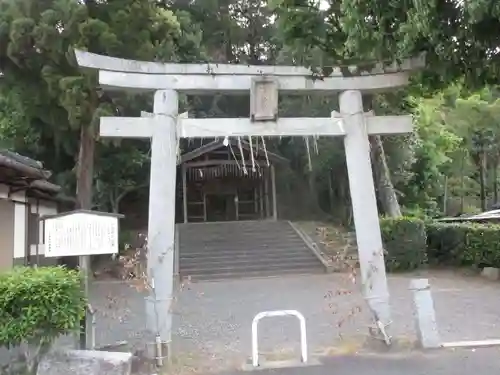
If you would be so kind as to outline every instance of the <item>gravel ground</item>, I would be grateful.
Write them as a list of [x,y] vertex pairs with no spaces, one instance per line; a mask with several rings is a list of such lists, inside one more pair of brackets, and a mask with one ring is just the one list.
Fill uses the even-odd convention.
[[[201,364],[210,368],[222,368],[238,366],[251,355],[251,323],[254,316],[260,311],[280,309],[296,309],[304,315],[307,321],[309,352],[314,355],[355,349],[365,338],[370,319],[362,299],[345,274],[300,276],[193,283],[185,287],[178,295],[174,312],[174,353],[183,365],[197,367]],[[430,278],[441,336],[444,341],[468,340],[492,338],[500,338],[500,285],[477,278],[443,272],[422,275]],[[115,283],[97,283],[92,286],[92,302],[100,311],[97,329],[97,344],[103,345],[126,339],[136,348],[144,347],[143,295],[125,284]],[[299,334],[298,324],[294,318],[271,318],[262,320],[259,326],[260,351],[270,359],[287,359],[298,352]],[[389,282],[393,314],[392,335],[404,341],[413,341],[415,336],[410,294],[408,287],[411,275],[390,277]]]
[[[174,311],[174,326],[173,349],[179,367],[219,370],[238,367],[250,356],[251,344],[250,328],[253,317],[260,311],[280,309],[296,309],[306,317],[309,349],[310,355],[319,355],[357,351],[358,345],[366,336],[369,317],[359,293],[342,293],[355,290],[345,275],[330,274],[328,275],[299,276],[259,279],[250,279],[194,283],[187,286],[178,294]],[[500,284],[478,278],[443,272],[424,275],[430,279],[441,336],[444,341],[469,340],[500,338]],[[143,349],[146,341],[143,295],[127,284],[114,281],[92,283],[90,291],[91,302],[98,311],[96,345],[109,345],[126,339],[134,349]],[[261,321],[259,328],[260,351],[269,359],[287,359],[298,353],[299,333],[297,321],[292,318],[269,318]],[[411,307],[411,297],[408,287],[411,276],[389,277],[393,318],[393,323],[390,329],[391,335],[410,342],[415,338]]]
[[[336,295],[345,291],[352,291],[353,287],[344,274],[322,275],[193,284],[179,295],[178,314],[175,321],[176,349],[183,352],[196,352],[215,365],[241,364],[251,354],[251,320],[260,311],[280,309],[297,309],[304,315],[307,321],[309,351],[314,355],[355,349],[366,337],[367,328],[370,323],[369,315],[359,293]],[[442,339],[448,341],[500,338],[500,285],[474,278],[444,273],[428,274],[433,290],[436,312]],[[268,318],[259,323],[260,350],[274,359],[289,358],[292,352],[298,353],[299,334],[298,325],[294,318]],[[402,341],[413,341],[415,337],[411,297],[408,287],[411,276],[389,278],[393,316],[393,322],[390,333]]]

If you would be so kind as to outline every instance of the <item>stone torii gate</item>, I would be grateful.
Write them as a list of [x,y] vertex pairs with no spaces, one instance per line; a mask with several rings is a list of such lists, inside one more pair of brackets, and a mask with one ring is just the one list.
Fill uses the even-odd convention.
[[[313,79],[309,69],[290,66],[256,66],[221,64],[177,64],[134,61],[103,56],[76,50],[77,61],[81,67],[99,70],[99,82],[104,89],[154,92],[154,113],[140,118],[114,117],[101,117],[100,135],[104,137],[149,138],[152,143],[148,235],[148,275],[154,281],[155,293],[146,299],[148,328],[156,327],[162,340],[169,344],[171,335],[174,258],[176,173],[178,138],[305,136],[342,136],[344,140],[348,175],[364,294],[372,310],[385,325],[390,322],[390,306],[378,212],[372,172],[368,134],[396,134],[412,132],[412,116],[374,116],[363,112],[362,93],[384,92],[407,85],[411,71],[423,67],[423,56],[390,66],[378,65],[371,72],[359,76],[345,77],[336,68],[331,75],[322,79]],[[231,94],[251,93],[251,113],[248,119],[242,118],[193,119],[178,115],[178,92],[188,94],[222,93]],[[278,91],[299,94],[339,94],[340,112],[332,112],[331,118],[277,118]],[[152,313],[152,304],[156,304],[156,314]]]

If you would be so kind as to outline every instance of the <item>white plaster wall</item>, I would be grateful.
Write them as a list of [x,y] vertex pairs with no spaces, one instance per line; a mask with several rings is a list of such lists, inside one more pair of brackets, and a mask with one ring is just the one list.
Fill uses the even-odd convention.
[[[36,199],[30,198],[28,198],[28,202],[30,203],[30,213],[33,214],[39,215],[39,204]],[[39,244],[30,244],[30,254],[31,256],[35,256],[38,254],[42,254]],[[37,242],[40,242],[40,238],[39,236],[39,241]]]
[[14,240],[14,203],[6,199],[0,199],[0,270],[9,270],[12,266],[13,262]]
[[21,202],[25,202],[26,200],[26,195],[24,191],[14,193],[9,196],[9,188],[8,186],[4,184],[0,184],[0,198],[7,199],[14,201]]
[[[31,205],[31,212],[40,216],[58,214],[57,203],[50,201],[40,200],[38,205],[35,203]],[[45,255],[44,244],[44,221],[39,221],[39,243],[30,245],[30,252],[33,256],[37,255],[37,246],[38,248],[38,255]]]
[[14,212],[14,255],[13,253],[14,258],[21,258],[25,257],[26,241],[26,208],[25,204],[19,203],[15,203]]
[[0,198],[5,199],[9,198],[8,197],[8,187],[6,185],[2,184],[0,184]]
[[26,195],[24,191],[17,192],[13,193],[9,196],[9,187],[4,184],[0,184],[0,198],[7,199],[13,201],[15,205],[14,210],[14,245],[13,258],[21,258],[25,256],[26,236],[26,207],[24,203],[26,202]]
[[[4,184],[0,184],[0,198],[8,199],[14,202],[14,241],[13,258],[25,258],[27,229],[26,225],[27,219],[27,211],[25,203],[28,202],[24,191],[14,193],[9,196],[9,187]],[[58,211],[56,203],[50,201],[40,200],[38,206],[34,200],[30,207],[31,213],[38,214],[41,216],[45,215],[56,214]],[[44,254],[43,237],[43,222],[40,222],[38,252],[39,256]],[[37,245],[30,245],[30,251],[31,255],[37,255]]]

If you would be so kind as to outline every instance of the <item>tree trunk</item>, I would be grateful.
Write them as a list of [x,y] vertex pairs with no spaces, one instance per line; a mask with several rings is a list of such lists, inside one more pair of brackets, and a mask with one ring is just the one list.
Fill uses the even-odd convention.
[[[93,171],[94,170],[95,138],[96,126],[92,124],[81,126],[79,152],[77,163],[77,185],[76,192],[77,208],[81,209],[92,210],[92,205]],[[91,269],[91,257],[86,255],[84,256],[79,256],[79,267],[83,275],[82,283],[82,287],[86,296],[88,295],[88,280]],[[86,348],[88,345],[88,336],[89,332],[86,315],[81,321],[80,342],[80,348]]]
[[[95,142],[95,126],[91,125],[82,127],[80,133],[79,152],[76,164],[76,209],[92,210],[92,193],[93,173]],[[81,262],[77,257],[62,257],[61,263],[70,268],[75,269],[78,267]]]
[[308,186],[310,194],[310,204],[312,205],[314,212],[318,212],[319,208],[318,196],[316,182],[316,173],[314,169],[308,172]]
[[482,211],[486,211],[486,152],[482,151],[480,157],[479,163],[479,168],[480,190],[480,195],[481,207]]
[[443,204],[443,215],[447,216],[448,215],[447,210],[448,212],[448,176],[445,176],[444,181],[444,185]]
[[493,181],[493,203],[496,205],[498,202],[498,167],[499,161],[498,156],[497,154],[494,162],[494,166],[492,171],[493,177],[492,175]]
[[77,184],[76,192],[77,208],[90,210],[92,207],[92,198],[93,176],[94,165],[95,143],[95,125],[90,125],[88,126],[82,126],[80,134],[80,146],[77,164],[77,179],[76,186]]
[[329,170],[328,175],[328,188],[329,198],[330,210],[330,214],[333,214],[335,210],[335,203],[334,205],[335,199],[333,187],[333,170]]
[[460,195],[461,193],[460,200],[460,213],[458,214],[462,215],[464,211],[465,203],[465,174],[464,170],[465,166],[465,154],[464,152],[462,156],[461,167],[461,190]]
[[385,214],[391,217],[397,217],[401,216],[401,211],[395,190],[391,180],[390,173],[387,163],[382,141],[380,136],[377,135],[373,136],[369,136],[371,148],[371,153],[372,163],[374,170],[374,175],[379,198],[382,208]]

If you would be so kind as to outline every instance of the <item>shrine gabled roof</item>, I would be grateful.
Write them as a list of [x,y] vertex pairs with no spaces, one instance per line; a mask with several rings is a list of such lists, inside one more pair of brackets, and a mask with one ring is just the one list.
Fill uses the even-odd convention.
[[[192,151],[185,153],[182,155],[178,164],[182,164],[189,161],[194,159],[200,156],[211,152],[223,147],[227,147],[223,143],[223,141],[217,140],[200,147]],[[267,156],[269,161],[277,163],[289,163],[288,159],[275,153],[267,151]],[[244,150],[250,151],[252,147],[247,141],[242,141],[241,145]],[[238,149],[240,144],[235,140],[230,140],[228,144]],[[253,152],[256,152],[255,146],[253,146]]]

